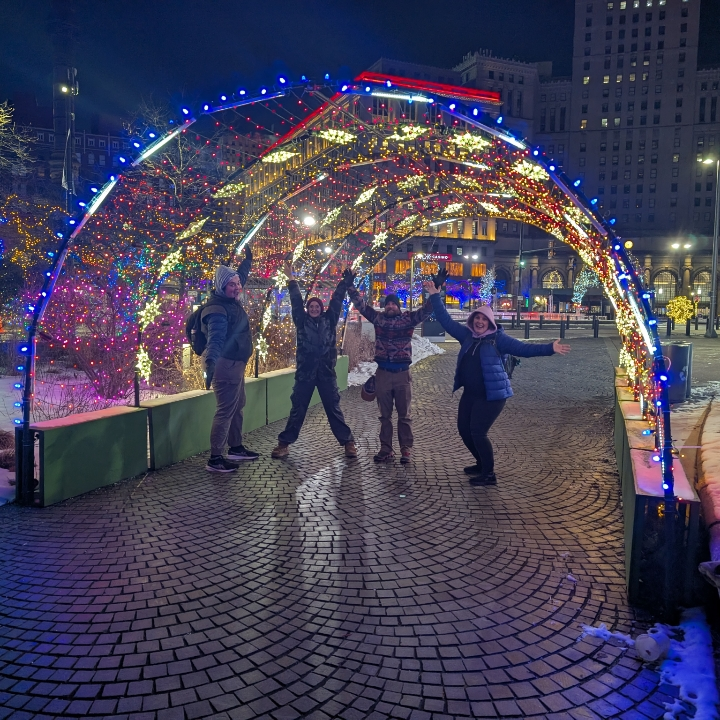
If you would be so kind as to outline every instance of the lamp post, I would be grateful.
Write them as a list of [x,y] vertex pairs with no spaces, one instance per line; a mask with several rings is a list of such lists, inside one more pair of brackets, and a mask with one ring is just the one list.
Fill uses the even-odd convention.
[[523,223],[520,223],[519,242],[518,269],[518,283],[516,300],[517,322],[519,327],[521,320],[521,310],[522,288],[522,270],[524,262],[523,259]]
[[715,324],[717,304],[718,236],[719,232],[720,218],[720,158],[707,158],[701,162],[707,165],[715,163],[716,167],[715,178],[715,198],[712,261],[710,304],[707,329],[706,328],[705,337],[712,338],[718,338],[715,328]]

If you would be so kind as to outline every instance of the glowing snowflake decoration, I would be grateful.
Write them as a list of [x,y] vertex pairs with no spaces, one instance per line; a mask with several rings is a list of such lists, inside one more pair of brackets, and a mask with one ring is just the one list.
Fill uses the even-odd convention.
[[280,290],[288,285],[289,279],[285,273],[282,268],[279,268],[273,279],[276,289]]
[[413,214],[403,219],[396,227],[396,230],[401,233],[411,229],[414,225],[416,221],[419,217],[419,214]]
[[264,311],[262,322],[262,330],[264,331],[270,323],[272,319],[272,307],[269,303]]
[[332,224],[340,215],[344,207],[340,206],[329,211],[325,218],[321,221],[320,225],[323,226]]
[[501,208],[495,204],[490,202],[481,202],[480,205],[487,211],[493,213],[501,213]]
[[257,340],[255,348],[258,352],[260,359],[264,361],[267,357],[269,348],[268,344],[264,336],[260,335]]
[[329,129],[322,130],[317,134],[327,141],[340,144],[350,143],[356,139],[356,135],[336,128],[331,128]]
[[393,134],[388,137],[391,139],[405,141],[412,141],[424,134],[430,129],[418,126],[408,125],[402,127]]
[[362,263],[363,259],[362,255],[360,255],[352,262],[351,266],[353,270],[358,270],[360,267]]
[[412,190],[416,188],[423,183],[426,179],[426,175],[411,175],[397,183],[397,188],[403,191],[408,191]]
[[277,150],[262,158],[262,163],[269,163],[278,164],[283,163],[287,161],[291,158],[299,155],[299,153],[297,152],[286,150]]
[[549,179],[548,173],[541,167],[533,163],[526,160],[520,160],[513,166],[513,170],[521,175],[531,180],[541,182]]
[[448,215],[452,215],[457,213],[466,205],[460,201],[456,203],[452,203],[448,205],[443,209],[442,214],[447,216]]
[[152,361],[144,346],[141,346],[138,351],[136,368],[139,372],[140,376],[149,384],[152,368]]
[[157,298],[155,297],[149,301],[145,306],[138,314],[139,325],[142,332],[155,320],[155,319],[161,312],[160,306]]
[[172,271],[180,261],[182,256],[182,251],[179,249],[167,255],[163,260],[158,271],[158,276],[161,277]]
[[292,262],[294,263],[298,260],[305,248],[305,241],[301,240],[295,248],[293,252]]
[[177,240],[182,240],[190,238],[200,233],[204,225],[209,218],[207,217],[191,222],[187,228],[177,235]]
[[385,245],[389,234],[387,231],[382,231],[374,236],[372,244],[372,249],[377,249]]
[[369,201],[375,193],[378,188],[374,186],[362,191],[355,202],[355,206],[363,204]]
[[462,176],[458,176],[455,180],[465,187],[477,190],[482,190],[483,186],[481,182],[474,178]]
[[492,144],[487,140],[478,135],[468,132],[461,134],[456,134],[450,140],[460,148],[473,152],[477,152],[483,150]]
[[246,187],[244,183],[231,183],[224,186],[214,193],[213,198],[220,198],[231,197],[240,193]]

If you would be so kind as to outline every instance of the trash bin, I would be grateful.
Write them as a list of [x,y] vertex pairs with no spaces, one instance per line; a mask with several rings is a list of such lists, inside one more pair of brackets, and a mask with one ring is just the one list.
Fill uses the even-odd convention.
[[671,404],[684,402],[688,396],[688,386],[691,373],[692,343],[678,342],[661,345],[668,379],[668,388],[669,400]]

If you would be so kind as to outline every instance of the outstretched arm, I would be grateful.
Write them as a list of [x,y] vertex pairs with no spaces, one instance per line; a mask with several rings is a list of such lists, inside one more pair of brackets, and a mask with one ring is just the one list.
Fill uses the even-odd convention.
[[470,332],[469,328],[453,320],[449,315],[440,295],[439,290],[432,281],[425,282],[425,288],[429,294],[430,301],[436,318],[446,332],[460,342],[464,341]]
[[356,308],[369,322],[374,323],[379,313],[367,303],[354,286],[347,289],[350,298]]
[[499,333],[496,342],[498,351],[503,354],[511,354],[516,356],[530,358],[530,357],[549,356],[556,353],[561,354],[567,354],[571,349],[569,345],[561,344],[559,340],[549,343],[530,343],[521,341],[511,337],[503,333]]
[[244,287],[247,281],[251,268],[253,256],[249,246],[245,246],[245,257],[238,268],[237,272],[242,286]]

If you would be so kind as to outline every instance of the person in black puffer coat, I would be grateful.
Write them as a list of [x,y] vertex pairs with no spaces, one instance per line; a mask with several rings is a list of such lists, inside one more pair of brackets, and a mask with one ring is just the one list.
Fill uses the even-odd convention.
[[492,309],[485,305],[470,313],[466,326],[451,319],[447,311],[435,283],[429,280],[425,285],[425,290],[429,293],[436,319],[449,334],[461,343],[457,364],[453,392],[463,386],[463,391],[458,410],[458,429],[463,442],[476,459],[476,464],[465,468],[465,472],[471,476],[470,485],[496,485],[493,448],[487,433],[503,409],[506,401],[513,393],[501,356],[508,354],[523,357],[549,356],[556,353],[566,354],[571,348],[557,340],[551,343],[526,343],[508,336],[495,322]]
[[[278,435],[278,444],[272,451],[272,458],[283,459],[289,455],[289,445],[297,440],[316,386],[328,419],[331,430],[339,443],[344,446],[346,457],[357,458],[357,452],[351,430],[346,423],[340,407],[340,398],[335,367],[337,359],[336,330],[346,291],[346,280],[341,280],[333,294],[327,311],[319,297],[310,297],[304,305],[298,282],[291,279],[289,285],[293,321],[297,330],[296,363],[295,382],[291,398],[291,410],[285,429]],[[292,278],[292,268],[290,263],[286,263],[284,271],[288,278]]]

